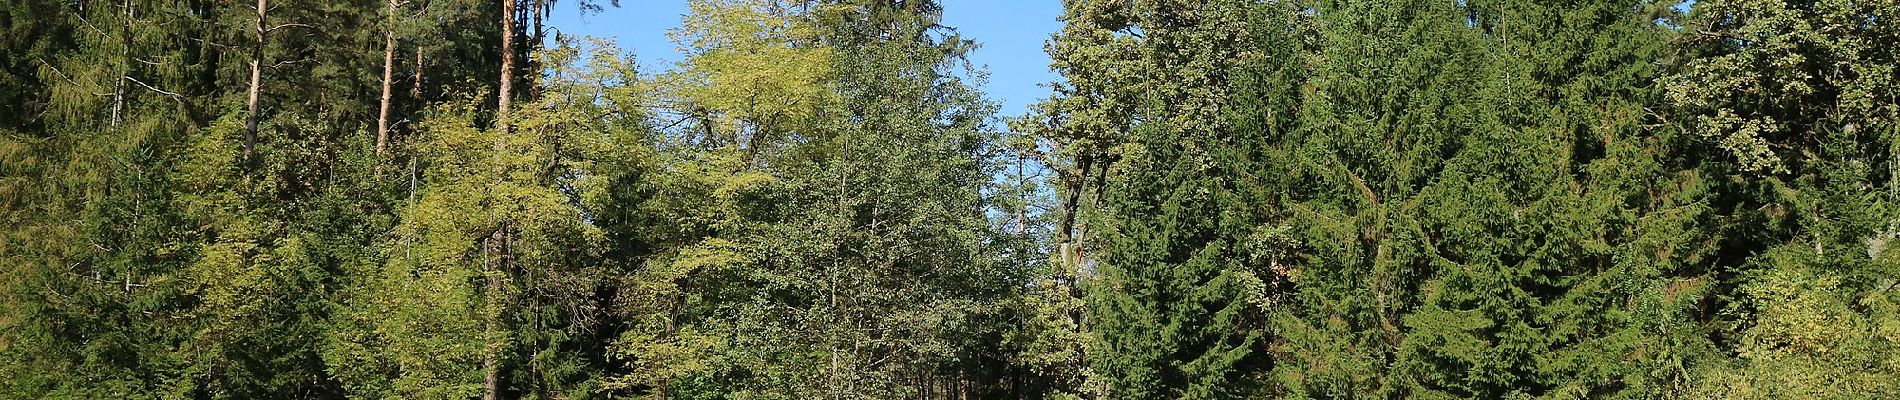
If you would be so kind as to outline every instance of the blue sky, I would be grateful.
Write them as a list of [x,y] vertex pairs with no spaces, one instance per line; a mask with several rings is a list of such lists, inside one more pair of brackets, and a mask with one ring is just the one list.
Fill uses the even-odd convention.
[[[965,37],[979,42],[983,46],[971,55],[972,61],[990,71],[990,79],[983,89],[993,99],[1002,104],[1001,116],[1020,115],[1027,105],[1047,96],[1049,91],[1043,84],[1056,78],[1047,68],[1048,59],[1043,50],[1043,42],[1059,28],[1060,0],[943,0],[945,24],[955,28]],[[681,58],[666,32],[680,25],[680,16],[686,12],[685,0],[622,0],[621,8],[607,7],[598,14],[582,15],[573,3],[559,4],[548,23],[564,34],[614,38],[623,49],[632,51],[647,69],[656,71],[669,67]]]

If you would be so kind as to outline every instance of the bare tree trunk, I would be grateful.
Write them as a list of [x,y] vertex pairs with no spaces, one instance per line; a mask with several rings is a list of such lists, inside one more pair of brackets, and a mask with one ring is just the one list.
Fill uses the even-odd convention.
[[[514,21],[516,10],[515,0],[502,0],[501,25],[502,23],[501,68],[498,92],[498,129],[504,136],[509,130],[509,118],[510,104],[514,75],[514,50],[513,45],[515,33]],[[500,138],[497,147],[500,147]]]
[[[516,0],[502,0],[501,21],[501,67],[499,83],[495,150],[499,153],[506,151],[506,139],[510,130],[509,119],[512,83],[514,76],[514,53],[513,44],[515,33]],[[501,313],[499,309],[491,309],[486,322],[490,342],[484,356],[484,368],[485,372],[483,400],[497,400],[500,389],[499,372],[499,343],[495,342]],[[489,302],[500,302],[501,276],[506,270],[506,257],[501,255],[496,266],[488,272],[488,283]],[[493,244],[506,241],[508,223],[504,220],[489,239]],[[497,164],[497,181],[505,179],[506,169]],[[496,248],[492,250],[507,251],[504,249]]]
[[1078,156],[1076,170],[1061,172],[1068,190],[1061,206],[1061,213],[1058,228],[1058,253],[1067,264],[1065,274],[1081,266],[1080,246],[1081,232],[1077,222],[1088,180],[1093,164],[1093,158],[1086,155]]
[[393,70],[393,60],[396,43],[394,36],[394,32],[398,7],[396,0],[386,0],[387,10],[385,34],[385,49],[377,133],[375,149],[378,160],[377,171],[381,170],[381,162],[387,147],[389,127],[389,118],[392,96]]
[[134,12],[129,0],[123,0],[121,5],[125,18],[121,25],[121,74],[115,82],[113,95],[114,101],[109,122],[111,127],[117,128],[121,123],[124,110],[125,82],[128,78],[131,60],[129,55],[130,41],[130,25],[134,16]]
[[250,160],[256,140],[258,128],[259,97],[261,78],[261,62],[264,56],[265,36],[266,31],[265,22],[268,5],[267,0],[257,0],[256,9],[256,17],[254,26],[255,44],[250,62],[250,82],[247,99],[246,137],[242,152],[245,160]]
[[970,384],[964,372],[959,372],[958,385],[958,400],[969,400],[969,388]]
[[[530,0],[529,20],[531,20],[532,41],[528,46],[540,46],[544,44],[544,34],[542,18],[545,10],[548,8],[546,5],[547,0]],[[528,97],[536,99],[540,98],[541,88],[538,84],[528,86]],[[539,64],[530,59],[528,68],[535,70],[540,70]]]
[[422,102],[422,96],[424,57],[424,51],[419,42],[416,47],[415,60],[413,74],[413,78],[412,95],[418,102]]

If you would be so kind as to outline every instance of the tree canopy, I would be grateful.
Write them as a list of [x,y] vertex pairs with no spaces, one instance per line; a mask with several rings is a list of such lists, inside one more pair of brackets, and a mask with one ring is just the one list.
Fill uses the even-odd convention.
[[950,2],[898,0],[691,0],[673,37],[684,57],[649,66],[609,40],[555,34],[545,20],[556,6],[595,10],[620,4],[545,0],[95,1],[13,0],[0,16],[0,305],[0,398],[966,399],[1495,398],[1900,398],[1900,226],[1900,1],[1063,0],[1062,29],[1049,37],[985,38],[1044,42],[1057,82],[1025,115],[1003,116],[968,57],[982,45],[942,21]]

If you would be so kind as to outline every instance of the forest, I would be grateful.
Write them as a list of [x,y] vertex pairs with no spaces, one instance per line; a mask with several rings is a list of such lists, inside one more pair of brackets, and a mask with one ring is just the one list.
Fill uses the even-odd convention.
[[1001,115],[971,54],[982,46],[942,21],[953,0],[693,0],[672,36],[684,58],[656,66],[609,40],[556,34],[545,21],[555,7],[643,7],[614,0],[7,0],[0,15],[0,399],[1900,399],[1900,245],[1900,115],[1900,0],[1062,0],[1061,30],[1049,37],[1008,38],[1044,44],[1058,79],[1026,115]]

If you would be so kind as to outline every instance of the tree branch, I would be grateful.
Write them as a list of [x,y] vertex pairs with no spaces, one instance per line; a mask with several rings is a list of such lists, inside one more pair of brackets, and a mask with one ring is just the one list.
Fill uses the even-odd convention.
[[124,78],[147,89],[173,98],[181,101],[182,95],[172,92],[159,89],[136,79],[130,76],[125,76]]
[[280,67],[304,63],[312,62],[314,60],[306,59],[300,60],[280,61],[271,65],[265,68],[276,69]]
[[220,48],[228,50],[234,49],[234,47],[206,40],[199,38],[186,38],[189,40],[196,41],[202,43],[211,45]]
[[[63,79],[75,86],[83,88],[87,86],[81,84],[64,73],[55,66],[41,58],[37,57],[35,59],[39,61],[44,65],[45,65]],[[114,94],[110,93],[92,92],[92,94],[96,96],[110,96]]]
[[271,32],[275,31],[279,29],[293,27],[300,27],[313,29],[320,30],[318,27],[310,25],[298,23],[285,23],[266,28],[265,32]]

